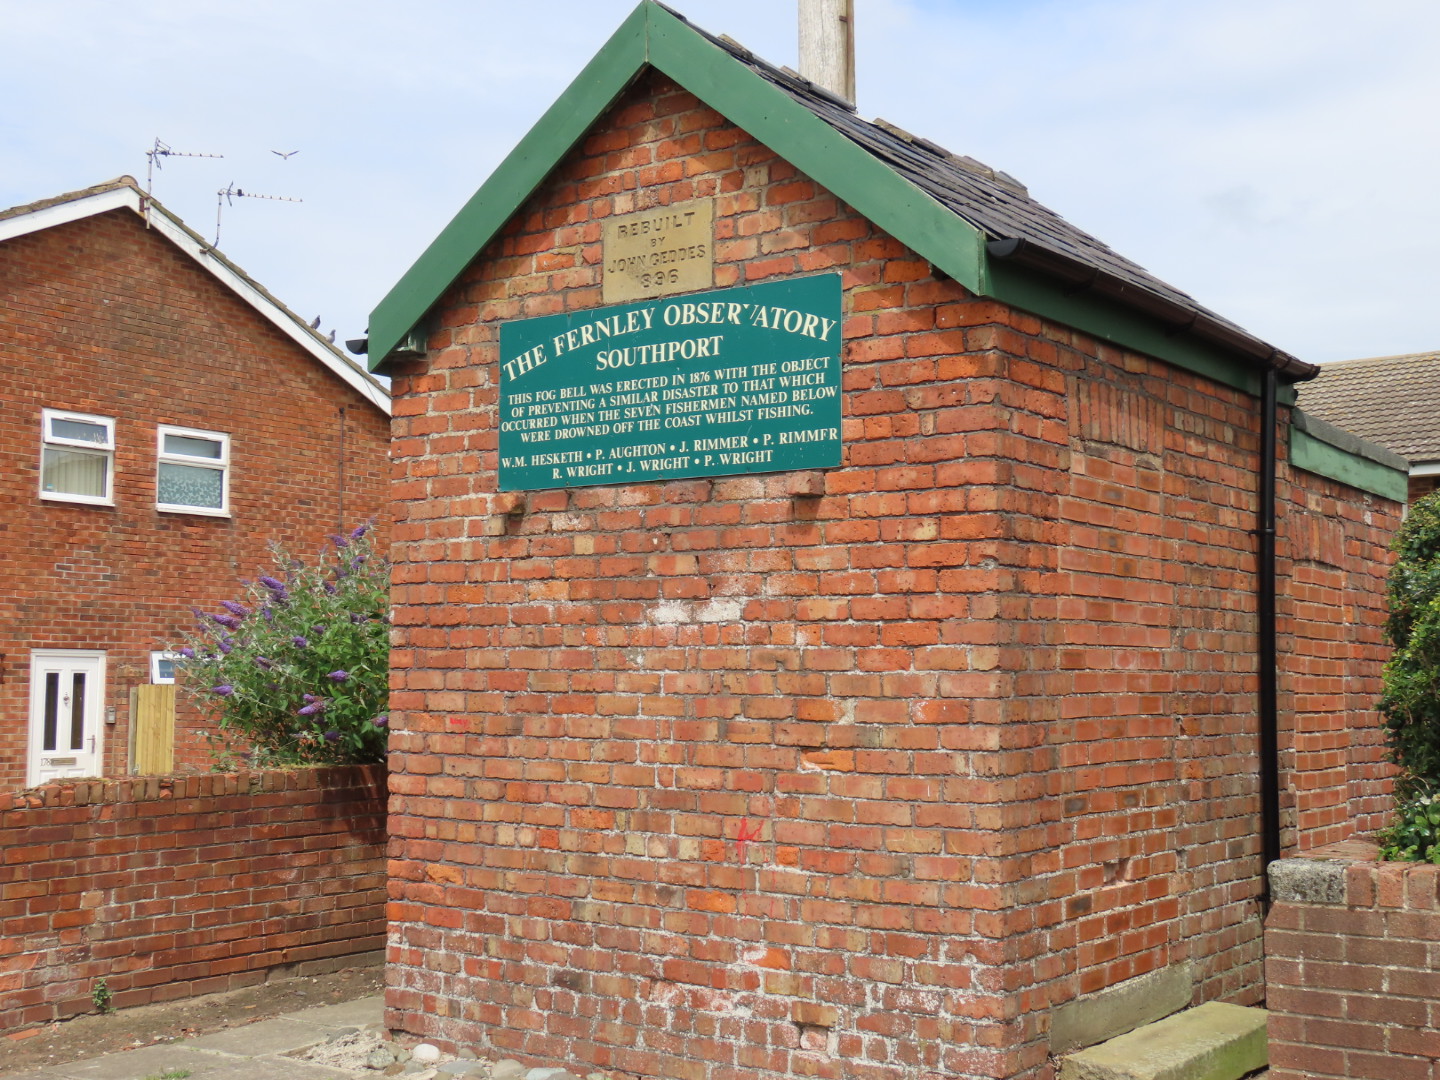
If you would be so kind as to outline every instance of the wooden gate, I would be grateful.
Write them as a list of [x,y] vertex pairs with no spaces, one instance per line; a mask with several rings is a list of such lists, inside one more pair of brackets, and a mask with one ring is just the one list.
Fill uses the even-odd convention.
[[134,687],[132,695],[132,713],[134,732],[133,772],[142,775],[163,775],[172,772],[174,767],[175,684],[151,684]]

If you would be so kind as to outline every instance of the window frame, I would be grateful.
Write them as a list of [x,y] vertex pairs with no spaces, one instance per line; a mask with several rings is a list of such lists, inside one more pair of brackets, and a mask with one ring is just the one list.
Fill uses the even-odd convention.
[[[116,418],[62,409],[41,408],[42,424],[38,482],[39,496],[44,500],[101,506],[114,506],[116,431]],[[51,446],[73,451],[78,450],[87,456],[102,457],[106,460],[104,494],[99,496],[45,490],[45,453]],[[100,426],[107,432],[107,441],[104,445],[51,435],[51,426],[55,420],[66,420]]]
[[[174,664],[182,658],[178,652],[163,650],[150,652],[150,684],[159,685],[174,684],[176,680],[173,673],[175,671]],[[172,674],[171,678],[165,678],[160,675],[160,663],[166,660],[172,662]]]
[[[156,486],[155,506],[158,512],[220,517],[230,517],[230,434],[168,425],[157,425],[156,448]],[[210,469],[221,473],[221,504],[220,508],[160,502],[160,467],[165,464]],[[218,442],[221,454],[216,458],[204,458],[166,452],[165,441],[167,435]]]

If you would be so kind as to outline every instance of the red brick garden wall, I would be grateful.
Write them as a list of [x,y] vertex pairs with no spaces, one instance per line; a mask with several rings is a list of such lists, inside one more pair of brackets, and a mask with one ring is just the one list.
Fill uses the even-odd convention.
[[117,1008],[231,989],[264,981],[268,970],[283,966],[322,971],[381,947],[384,939],[384,768],[378,766],[64,783],[0,798],[0,1031],[92,1011],[91,993],[97,979],[105,978]]
[[1292,898],[1274,905],[1267,921],[1266,940],[1271,1080],[1435,1080],[1440,1071],[1440,935],[1440,868],[1426,865],[1375,862],[1375,845],[1352,842],[1321,851],[1336,875],[1334,895],[1317,900]]
[[[481,1043],[527,1059],[681,1077],[1039,1076],[1046,1071],[1048,1008],[1170,963],[1196,961],[1196,999],[1261,997],[1253,538],[1259,425],[1255,398],[969,294],[687,94],[652,76],[614,109],[442,301],[427,360],[400,367],[396,381],[396,648],[393,655],[391,1025],[447,1043]],[[695,197],[715,198],[717,287],[822,271],[844,275],[844,467],[817,475],[777,474],[499,495],[495,483],[498,324],[506,320],[598,306],[601,217]],[[1336,728],[1377,684],[1380,574],[1398,506],[1282,467],[1285,719],[1305,732],[1286,752],[1305,782],[1289,817],[1291,845],[1330,835],[1383,784],[1373,738],[1341,743]]]
[[[388,530],[388,419],[129,210],[120,210],[5,241],[0,259],[0,792],[25,786],[31,649],[79,649],[107,653],[106,705],[116,708],[117,723],[104,729],[105,775],[129,771],[129,688],[150,679],[149,654],[172,644],[191,623],[190,606],[211,607],[271,564],[267,544],[276,540],[302,555],[317,550],[342,516],[350,524],[373,517]],[[115,418],[114,507],[39,499],[41,412],[46,407]],[[156,510],[156,428],[163,423],[231,435],[231,516],[211,517]],[[176,765],[209,766],[209,747],[182,695]]]

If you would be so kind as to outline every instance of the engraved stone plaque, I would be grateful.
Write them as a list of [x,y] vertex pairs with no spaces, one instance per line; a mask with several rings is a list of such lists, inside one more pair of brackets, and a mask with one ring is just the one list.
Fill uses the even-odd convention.
[[605,219],[602,225],[602,298],[606,304],[648,299],[712,287],[714,274],[713,235],[713,202],[705,199],[640,211]]

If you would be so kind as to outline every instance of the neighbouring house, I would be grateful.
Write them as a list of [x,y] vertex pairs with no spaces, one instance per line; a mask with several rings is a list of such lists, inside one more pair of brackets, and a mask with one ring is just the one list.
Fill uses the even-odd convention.
[[1440,352],[1427,352],[1325,363],[1316,377],[1301,388],[1299,404],[1308,415],[1329,423],[1384,448],[1406,460],[1408,469],[1410,502],[1434,491],[1440,484]]
[[389,392],[125,176],[93,188],[0,212],[0,791],[66,777],[209,767],[210,749],[193,709],[173,704],[173,671],[166,649],[193,620],[190,610],[236,595],[239,580],[271,565],[267,546],[276,541],[299,555],[311,553],[339,526],[372,517],[387,526]]
[[1196,1002],[1261,1000],[1265,863],[1378,825],[1389,789],[1376,716],[1387,545],[1403,507],[1405,475],[1381,450],[1293,418],[1293,385],[1316,371],[1203,307],[1034,201],[1016,180],[881,121],[863,121],[847,100],[643,2],[371,315],[370,364],[395,379],[396,625],[392,656],[390,1025],[448,1046],[477,1045],[533,1063],[692,1079],[1046,1077],[1051,1056]]

